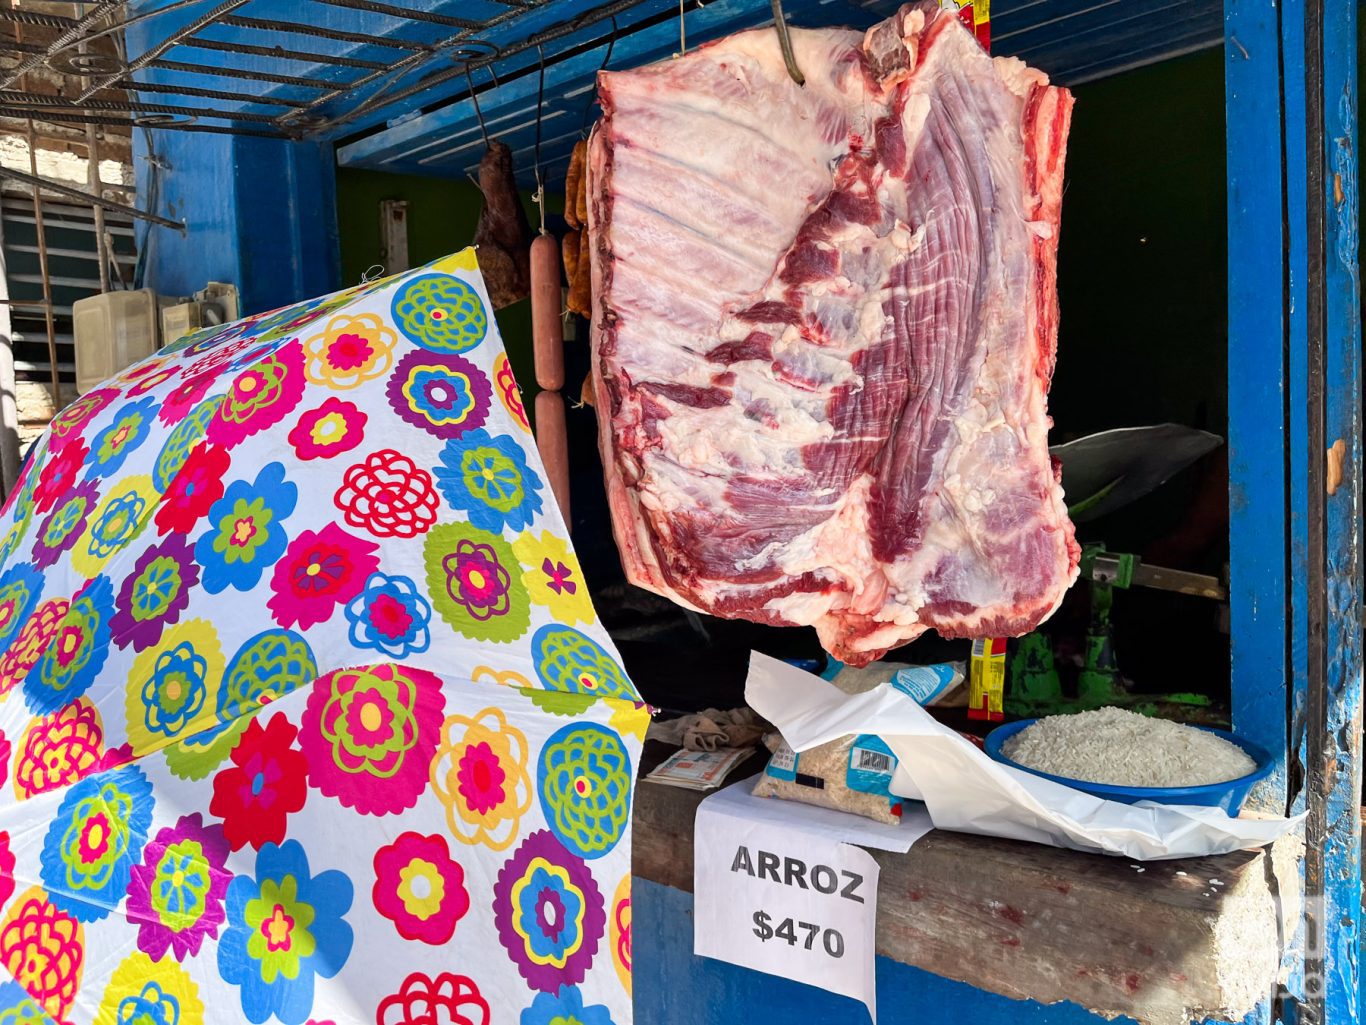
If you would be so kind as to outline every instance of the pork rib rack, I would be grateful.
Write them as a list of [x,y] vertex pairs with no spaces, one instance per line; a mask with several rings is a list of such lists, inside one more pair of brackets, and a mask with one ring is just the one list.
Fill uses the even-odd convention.
[[631,581],[705,612],[781,625],[814,625],[829,652],[858,666],[932,628],[947,637],[1019,635],[1050,615],[1075,576],[1079,553],[1047,446],[1046,396],[1057,350],[1056,249],[1071,95],[1017,60],[987,56],[955,17],[925,3],[909,5],[865,34],[842,30],[793,32],[804,89],[790,81],[772,29],[739,33],[667,62],[599,78],[603,115],[591,142],[589,219],[594,292],[593,373],[613,527]]

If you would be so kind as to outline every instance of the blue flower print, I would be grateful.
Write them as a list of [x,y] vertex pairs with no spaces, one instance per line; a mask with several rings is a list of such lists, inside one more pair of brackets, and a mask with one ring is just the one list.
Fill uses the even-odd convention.
[[0,577],[0,655],[7,650],[36,607],[43,591],[45,579],[30,563],[19,563],[11,566]]
[[593,1005],[585,1007],[582,994],[576,986],[563,986],[554,994],[543,992],[538,994],[530,1007],[522,1011],[519,1025],[613,1025],[609,1009],[603,1005]]
[[518,532],[525,529],[542,507],[542,480],[528,465],[522,447],[509,434],[493,437],[481,427],[448,442],[440,455],[442,465],[434,469],[440,490],[453,508],[467,512],[471,525],[499,534],[505,527]]
[[341,871],[329,870],[312,877],[304,847],[290,839],[282,847],[269,842],[262,847],[256,859],[256,878],[237,876],[229,884],[226,901],[228,927],[218,946],[218,972],[227,983],[239,987],[242,1010],[250,1022],[263,1023],[274,1014],[284,1025],[300,1025],[308,1019],[313,1005],[315,977],[332,978],[344,967],[353,947],[353,930],[343,917],[351,907],[354,891],[351,881]]
[[112,584],[105,575],[92,580],[75,596],[38,662],[23,680],[25,701],[33,715],[45,715],[53,712],[84,694],[90,687],[106,661],[111,641],[110,621],[115,611]]
[[115,412],[113,419],[95,438],[90,448],[90,468],[87,479],[105,478],[117,472],[122,466],[128,455],[136,449],[147,439],[158,408],[158,399],[150,396],[133,403],[127,403]]
[[230,586],[246,592],[256,586],[265,570],[273,567],[285,550],[288,536],[280,523],[293,513],[297,500],[297,486],[286,479],[284,465],[277,461],[264,466],[252,484],[240,479],[228,485],[222,497],[210,509],[208,516],[209,528],[195,543],[195,558],[204,568],[202,585],[209,594],[218,594]]
[[133,866],[139,863],[153,815],[154,803],[151,783],[141,770],[131,765],[114,770],[97,773],[74,785],[64,797],[47,832],[40,857],[42,882],[53,905],[80,921],[89,922],[106,918],[123,898],[130,882]]
[[346,615],[350,625],[349,639],[354,647],[377,650],[394,659],[401,659],[413,654],[425,652],[430,642],[429,626],[433,609],[411,578],[377,572],[370,575],[361,591],[346,607]]

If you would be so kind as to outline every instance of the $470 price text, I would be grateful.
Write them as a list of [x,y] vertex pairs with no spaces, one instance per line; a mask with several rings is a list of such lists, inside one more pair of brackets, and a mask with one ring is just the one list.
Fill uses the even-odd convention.
[[[804,890],[810,889],[823,894],[835,895],[858,904],[865,903],[860,890],[864,881],[862,875],[846,870],[840,872],[823,865],[808,866],[800,859],[780,856],[761,850],[752,853],[742,844],[737,849],[730,871]],[[814,950],[818,937],[826,953],[833,958],[841,958],[845,952],[845,939],[838,930],[786,917],[774,927],[772,917],[765,910],[758,910],[751,916],[754,923],[753,934],[763,943],[776,938],[795,948],[800,943],[805,950]]]
[[[784,919],[775,929],[771,925],[771,915],[760,909],[752,916],[755,923],[754,934],[763,942],[776,938],[794,947],[800,942],[805,950],[812,950],[816,940],[819,936],[826,953],[833,958],[841,958],[845,951],[844,939],[840,932],[831,928],[822,929],[819,925],[806,922],[796,922],[791,918]],[[798,933],[798,929],[806,934],[803,939]]]

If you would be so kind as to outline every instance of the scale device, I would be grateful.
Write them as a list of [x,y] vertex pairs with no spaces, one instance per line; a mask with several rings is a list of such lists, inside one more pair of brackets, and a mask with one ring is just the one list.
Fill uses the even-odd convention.
[[[1225,601],[1228,591],[1216,577],[1143,564],[1137,555],[1109,551],[1102,542],[1083,545],[1078,579],[1088,590],[1089,618],[1074,697],[1066,695],[1057,666],[1052,638],[1038,630],[1018,640],[1010,666],[1010,684],[1004,706],[1014,716],[1028,716],[1081,711],[1111,705],[1173,704],[1202,707],[1210,701],[1198,694],[1133,695],[1122,689],[1110,616],[1115,588],[1145,587]],[[1050,450],[1062,464],[1062,483],[1068,496],[1081,496],[1068,507],[1073,523],[1086,523],[1142,498],[1223,443],[1217,435],[1172,423],[1148,427],[1117,429],[1082,438]]]

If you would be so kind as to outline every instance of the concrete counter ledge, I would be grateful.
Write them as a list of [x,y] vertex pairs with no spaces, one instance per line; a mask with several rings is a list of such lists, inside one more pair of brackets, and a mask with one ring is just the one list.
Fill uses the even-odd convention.
[[[903,855],[871,850],[881,869],[877,930],[878,954],[890,960],[1005,997],[1048,1005],[1067,1000],[1106,1018],[1127,1017],[1148,1025],[1172,1025],[1205,1018],[1239,1021],[1273,993],[1278,981],[1286,924],[1298,920],[1300,839],[1292,836],[1267,849],[1208,858],[1145,863],[991,838],[934,830]],[[634,877],[688,894],[693,888],[693,825],[703,794],[642,781],[635,792]],[[756,757],[732,773],[731,784],[760,770],[764,761]],[[655,935],[638,930],[633,944],[640,963]],[[647,745],[644,764],[653,767],[669,749]],[[687,914],[685,942],[675,937],[670,943],[691,952],[691,913]],[[916,1020],[884,1007],[879,1021]],[[704,1020],[741,1020],[713,1007]],[[866,1013],[849,1001],[849,1021],[866,1020]],[[750,972],[757,994],[768,977]],[[964,1021],[952,1015],[933,1020]]]

